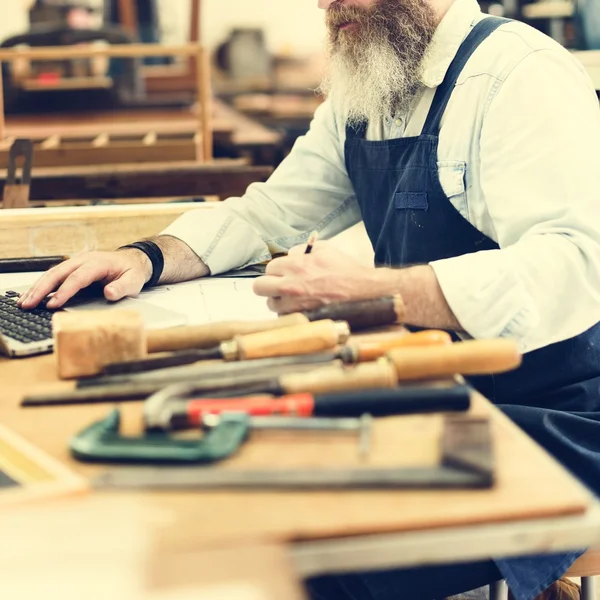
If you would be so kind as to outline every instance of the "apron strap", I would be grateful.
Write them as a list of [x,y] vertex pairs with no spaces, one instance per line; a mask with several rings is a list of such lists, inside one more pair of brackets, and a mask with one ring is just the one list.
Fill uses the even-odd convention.
[[476,24],[462,44],[457,54],[451,64],[442,83],[438,87],[430,110],[422,132],[423,135],[438,135],[442,118],[457,81],[461,73],[472,55],[482,42],[499,27],[510,20],[497,17],[487,17]]

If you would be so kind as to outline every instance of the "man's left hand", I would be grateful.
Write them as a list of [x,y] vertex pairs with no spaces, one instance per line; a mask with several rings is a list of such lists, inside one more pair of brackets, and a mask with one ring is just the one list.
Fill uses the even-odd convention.
[[306,245],[293,247],[287,256],[275,259],[268,264],[265,275],[257,279],[254,285],[254,290],[257,295],[267,297],[269,308],[273,311],[282,314],[313,309],[323,304],[341,301],[351,301],[380,296],[376,279],[376,268],[368,267],[326,242],[316,242],[310,254],[305,254]]

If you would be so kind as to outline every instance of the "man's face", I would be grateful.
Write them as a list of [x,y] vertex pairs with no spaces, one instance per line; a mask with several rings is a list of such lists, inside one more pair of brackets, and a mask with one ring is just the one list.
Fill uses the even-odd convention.
[[319,7],[326,9],[330,65],[329,72],[322,85],[322,89],[350,121],[378,119],[407,108],[417,89],[422,61],[436,29],[438,18],[428,0],[319,0]]

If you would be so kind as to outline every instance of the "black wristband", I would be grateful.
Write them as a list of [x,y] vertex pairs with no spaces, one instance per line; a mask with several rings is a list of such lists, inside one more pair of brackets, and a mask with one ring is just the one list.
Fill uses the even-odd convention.
[[119,249],[133,248],[141,251],[147,255],[152,265],[152,274],[150,280],[145,285],[145,287],[151,287],[158,284],[164,268],[164,255],[158,245],[150,241],[141,241],[123,246]]

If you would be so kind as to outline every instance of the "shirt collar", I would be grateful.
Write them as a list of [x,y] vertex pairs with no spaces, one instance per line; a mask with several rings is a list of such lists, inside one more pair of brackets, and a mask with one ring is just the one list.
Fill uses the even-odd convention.
[[434,35],[428,51],[424,59],[421,77],[421,81],[426,87],[435,88],[441,84],[452,61],[456,55],[462,43],[470,31],[473,25],[484,17],[476,0],[455,0],[441,21]]

